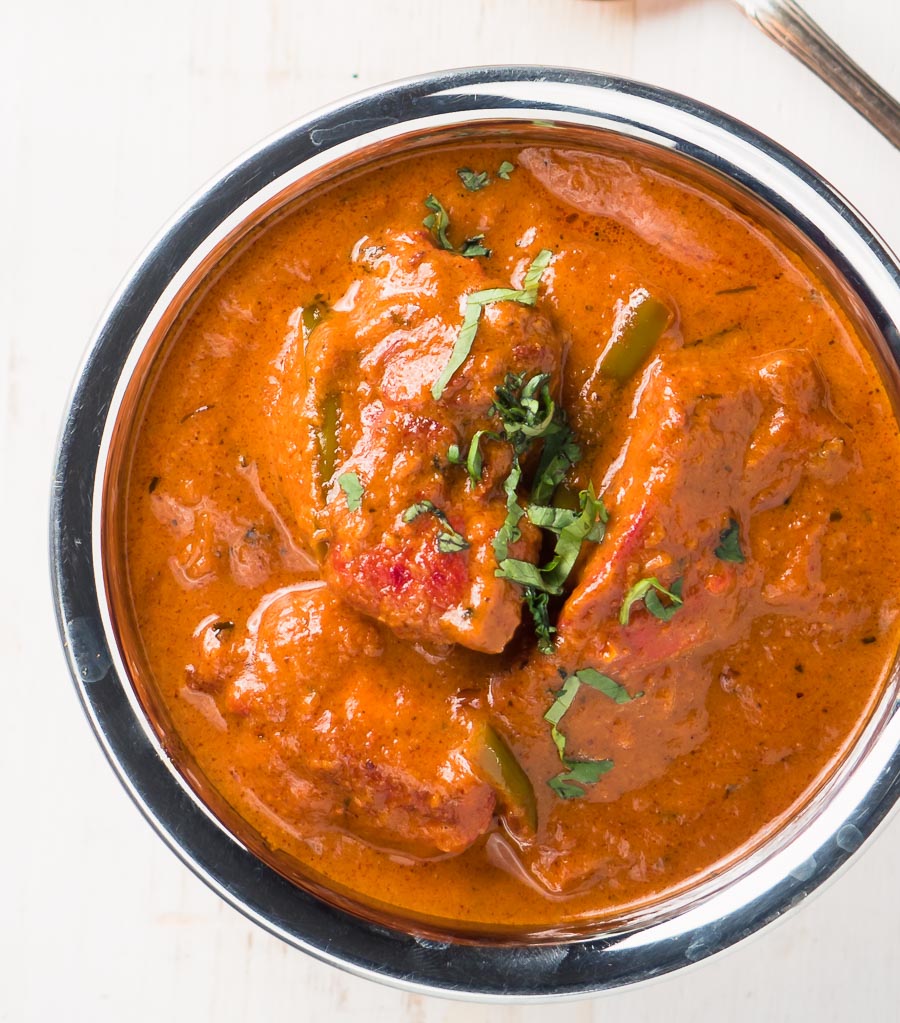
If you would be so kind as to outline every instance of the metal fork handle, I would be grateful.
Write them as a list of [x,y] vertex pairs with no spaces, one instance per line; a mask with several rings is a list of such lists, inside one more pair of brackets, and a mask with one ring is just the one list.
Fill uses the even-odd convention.
[[896,147],[900,150],[900,104],[847,55],[794,0],[738,0],[748,17],[776,42],[804,63],[860,113]]

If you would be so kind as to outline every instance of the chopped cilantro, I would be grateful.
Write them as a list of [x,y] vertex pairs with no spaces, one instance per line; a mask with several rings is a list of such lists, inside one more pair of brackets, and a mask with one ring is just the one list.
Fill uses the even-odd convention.
[[472,482],[476,483],[480,481],[483,467],[483,459],[480,450],[480,440],[488,431],[480,430],[475,433],[470,443],[466,464],[467,471]]
[[351,511],[358,511],[361,507],[364,489],[360,482],[358,475],[354,472],[348,472],[339,477],[338,482],[340,488],[346,496],[347,507]]
[[456,340],[450,357],[438,379],[432,387],[432,395],[435,400],[439,400],[448,382],[465,361],[471,349],[476,333],[483,307],[481,303],[473,303],[472,296],[468,296],[463,323]]
[[504,384],[496,389],[496,396],[490,412],[501,419],[503,436],[512,443],[516,455],[522,455],[533,441],[543,440],[543,448],[532,485],[532,502],[541,505],[548,504],[559,483],[581,454],[563,410],[557,407],[550,394],[548,385],[549,375],[537,374],[526,382],[523,375],[508,374]]
[[494,401],[490,409],[490,414],[501,418],[503,438],[509,440],[517,456],[521,456],[533,441],[544,438],[548,433],[556,415],[556,407],[547,385],[549,374],[537,374],[526,382],[523,375],[508,374],[504,383],[496,388]]
[[468,549],[470,545],[465,538],[454,530],[448,529],[438,533],[435,542],[435,546],[439,553],[445,554],[458,553]]
[[445,513],[430,501],[424,500],[411,505],[404,513],[402,519],[404,523],[409,523],[422,514],[433,514],[445,528],[436,534],[435,546],[439,553],[445,554],[458,553],[469,548],[470,545],[466,539],[451,526]]
[[546,654],[553,654],[554,646],[552,637],[557,629],[549,621],[549,594],[531,588],[527,588],[524,595],[526,604],[532,617],[539,652]]
[[575,520],[576,512],[570,509],[552,507],[534,504],[530,504],[527,510],[527,517],[535,526],[558,534]]
[[533,260],[526,273],[523,283],[523,292],[530,297],[528,301],[521,299],[526,304],[533,305],[536,300],[537,291],[543,274],[548,267],[552,258],[552,250],[542,249]]
[[[554,701],[543,717],[553,726],[558,726],[571,705],[581,685],[581,681],[577,672],[566,677],[560,690],[556,692]],[[564,736],[559,736],[563,741],[557,745],[561,758],[565,751],[565,743]]]
[[466,258],[483,257],[488,258],[491,254],[491,250],[485,247],[482,243],[484,238],[484,234],[480,234],[466,239],[459,249],[459,254]]
[[[619,615],[619,624],[628,625],[632,608],[635,603],[642,601],[649,612],[663,621],[669,621],[683,604],[682,590],[683,580],[679,577],[668,590],[654,576],[641,580],[632,586],[626,594]],[[660,594],[668,598],[670,603],[665,606],[660,599]]]
[[581,513],[559,531],[551,561],[541,569],[542,576],[560,592],[577,559],[584,541],[597,538],[598,529],[604,529],[601,514],[606,512],[601,499],[596,498],[592,485],[586,490],[579,493]]
[[614,762],[608,759],[595,761],[565,760],[567,771],[562,772],[549,780],[548,784],[559,797],[566,799],[581,798],[586,794],[584,786],[595,783],[606,773],[614,767]]
[[618,704],[625,704],[643,696],[643,692],[638,692],[633,698],[624,687],[612,679],[593,668],[585,668],[577,672],[575,677],[582,683],[604,694]]
[[566,737],[560,727],[561,721],[571,706],[582,684],[586,685],[600,692],[621,705],[643,695],[630,696],[625,688],[612,679],[593,668],[584,668],[566,677],[561,688],[555,695],[554,701],[544,715],[544,719],[551,725],[551,735],[561,761],[566,770],[550,779],[548,784],[562,798],[579,798],[585,794],[583,786],[594,783],[614,766],[613,760],[583,760],[566,757]]
[[441,203],[434,195],[430,194],[423,203],[432,212],[422,220],[423,225],[432,232],[440,248],[451,251],[455,250],[447,235],[447,231],[449,227],[449,215]]
[[532,262],[525,276],[522,290],[507,288],[495,288],[471,293],[466,296],[466,307],[462,324],[449,359],[437,380],[432,387],[432,395],[435,400],[440,399],[448,382],[467,358],[473,344],[484,305],[500,301],[510,301],[534,306],[541,277],[552,256],[551,250],[541,250]]
[[467,456],[464,458],[458,445],[451,445],[448,450],[448,461],[452,464],[465,466],[470,479],[473,485],[480,481],[483,467],[483,457],[480,450],[481,439],[485,436],[495,440],[499,439],[496,434],[485,430],[479,430],[473,436],[470,442]]
[[431,231],[439,247],[449,252],[457,252],[465,258],[490,257],[492,251],[483,245],[484,233],[466,238],[457,251],[449,238],[448,233],[450,226],[449,215],[441,202],[431,193],[423,203],[432,212],[422,220],[423,225]]
[[532,489],[532,500],[537,503],[544,504],[550,501],[559,484],[569,470],[581,457],[581,451],[567,422],[563,413],[560,409],[554,421],[554,429],[546,434]]
[[[507,441],[513,448],[513,461],[504,486],[508,515],[492,541],[498,565],[495,575],[525,587],[524,598],[533,619],[539,648],[544,653],[552,653],[552,628],[549,617],[549,595],[559,595],[585,541],[599,542],[603,539],[608,516],[605,507],[590,488],[580,494],[578,510],[551,507],[547,504],[565,474],[581,454],[562,409],[556,406],[548,388],[549,374],[537,374],[526,380],[525,375],[508,374],[504,383],[496,388],[490,414],[500,420],[499,432],[478,431],[471,439],[466,457],[458,444],[447,450],[450,463],[465,466],[473,483],[480,481],[483,465],[480,444],[483,435],[497,441]],[[521,537],[519,524],[526,511],[518,499],[517,489],[522,479],[521,457],[538,441],[544,443],[527,514],[532,523],[556,535],[554,553],[549,563],[543,567],[509,556],[509,546]]]
[[515,169],[515,165],[508,161],[503,161],[500,165],[497,172],[498,177],[504,180],[509,180],[511,174]]
[[[544,719],[558,730],[561,720],[572,704],[582,684],[603,694],[618,704],[623,704],[642,697],[643,692],[632,697],[625,688],[611,678],[592,668],[584,668],[566,677],[561,689],[556,692],[554,701],[544,715]],[[565,749],[565,737],[560,733],[555,740],[561,759],[564,759]]]
[[497,561],[501,563],[508,558],[508,548],[510,544],[519,540],[522,534],[517,525],[525,513],[517,498],[517,488],[521,478],[521,469],[518,459],[516,458],[504,483],[504,490],[506,494],[507,515],[505,520],[492,543]]
[[[597,527],[602,525],[601,515],[602,503],[594,494],[592,487],[579,494],[581,513],[576,516],[574,512],[559,515],[559,520],[564,522],[559,529],[553,555],[550,561],[543,568],[517,559],[501,558],[494,574],[501,578],[554,595],[562,593],[563,585],[571,571],[580,552],[582,543],[596,534]],[[538,519],[556,518],[556,509],[536,509],[532,506],[528,513],[530,519],[534,521],[533,512]]]
[[436,506],[430,501],[424,500],[413,504],[403,513],[402,520],[405,523],[409,523],[416,519],[419,515],[437,511]]
[[[678,579],[672,585],[669,591],[654,588],[648,591],[644,599],[645,608],[655,617],[663,621],[669,621],[683,603],[682,594],[683,579]],[[663,593],[671,598],[671,604],[663,604],[658,593]]]
[[477,173],[468,168],[459,168],[457,171],[458,176],[467,190],[474,192],[478,191],[486,187],[490,182],[490,177],[487,171],[483,171]]
[[719,545],[715,548],[714,553],[717,558],[727,562],[742,563],[746,560],[740,545],[740,527],[738,521],[730,517],[728,527],[719,534]]
[[545,578],[540,568],[535,564],[521,560],[507,557],[499,562],[499,566],[495,571],[496,576],[521,585],[555,595],[561,593],[561,588],[557,587],[552,581]]

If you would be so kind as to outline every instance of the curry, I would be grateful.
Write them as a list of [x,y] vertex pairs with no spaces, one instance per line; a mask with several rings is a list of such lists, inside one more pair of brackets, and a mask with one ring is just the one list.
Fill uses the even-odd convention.
[[890,399],[860,334],[820,276],[759,220],[717,193],[632,153],[508,143],[437,147],[372,166],[299,199],[224,260],[168,334],[134,429],[121,527],[130,617],[140,641],[135,670],[165,708],[176,745],[291,877],[313,879],[363,905],[473,933],[539,932],[623,917],[728,866],[801,807],[857,737],[883,690],[896,652],[900,540],[892,505],[900,487],[900,438]]

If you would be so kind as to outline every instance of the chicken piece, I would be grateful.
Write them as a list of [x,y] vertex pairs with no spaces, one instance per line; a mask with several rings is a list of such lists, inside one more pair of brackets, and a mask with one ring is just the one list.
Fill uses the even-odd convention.
[[[557,660],[535,661],[492,684],[492,700],[507,731],[517,737],[524,764],[535,783],[543,829],[534,839],[520,840],[520,858],[531,875],[550,892],[569,892],[617,861],[614,849],[601,844],[573,847],[564,836],[578,831],[571,823],[663,776],[675,759],[686,755],[708,739],[707,693],[721,669],[723,688],[736,685],[721,657],[749,633],[752,622],[769,613],[806,614],[826,597],[820,573],[820,552],[826,524],[824,512],[817,521],[809,508],[829,508],[826,501],[797,500],[805,511],[794,511],[791,500],[800,488],[826,488],[853,468],[855,457],[845,429],[829,411],[826,387],[812,359],[803,351],[778,353],[749,371],[716,372],[715,383],[696,353],[686,349],[650,364],[637,388],[628,440],[602,485],[610,513],[607,537],[586,559],[558,621]],[[619,704],[583,685],[561,722],[568,757],[578,760],[611,760],[614,766],[576,800],[560,800],[545,783],[563,770],[546,722],[520,709],[550,705],[561,675],[592,667],[622,684],[633,699]],[[682,578],[684,602],[667,622],[653,616],[641,602],[633,605],[626,625],[619,622],[623,600],[635,582],[653,576],[668,588]],[[722,532],[737,522],[741,562],[722,559]]]
[[192,691],[214,694],[240,754],[234,754],[234,763],[245,765],[241,780],[257,802],[276,811],[290,829],[301,835],[321,833],[323,827],[337,827],[376,845],[426,858],[461,852],[486,831],[492,822],[496,799],[494,790],[477,771],[485,729],[484,713],[453,692],[450,669],[431,666],[334,597],[322,583],[303,583],[269,594],[249,618],[245,630],[229,623],[227,630],[198,630],[198,657],[188,681]]
[[[550,385],[557,394],[564,343],[547,318],[533,308],[508,300],[485,305],[470,354],[436,401],[431,390],[450,357],[462,323],[466,294],[504,283],[488,280],[479,261],[436,249],[425,235],[388,237],[382,245],[362,247],[358,254],[359,276],[329,314],[306,333],[298,328],[289,336],[278,370],[272,424],[272,461],[302,536],[322,557],[322,573],[332,588],[357,609],[387,624],[403,639],[459,645],[494,654],[504,649],[521,619],[521,590],[497,576],[492,542],[507,515],[502,485],[511,466],[509,445],[483,438],[484,467],[480,481],[472,485],[464,467],[448,463],[448,451],[455,443],[464,453],[477,430],[497,430],[499,421],[489,415],[496,389],[511,374],[551,374]],[[523,522],[521,539],[511,549],[511,555],[531,561],[538,555],[539,531]]]
[[537,146],[524,148],[518,156],[518,165],[533,176],[538,184],[569,207],[593,216],[612,219],[661,252],[668,259],[706,270],[718,262],[717,253],[705,240],[681,202],[662,199],[667,187],[656,172],[640,165],[632,159],[605,153]]
[[[804,478],[826,484],[845,475],[854,459],[844,428],[830,413],[825,383],[809,354],[789,350],[770,357],[751,372],[735,370],[724,376],[720,365],[710,378],[703,361],[687,350],[650,364],[639,387],[629,438],[601,486],[610,512],[608,536],[584,565],[559,620],[560,650],[567,659],[633,663],[637,657],[642,667],[670,660],[684,650],[723,649],[737,638],[750,600],[784,605],[785,586],[792,590],[797,612],[822,596],[816,555],[822,523],[781,521],[775,535],[758,515],[784,507]],[[626,593],[635,583],[652,576],[668,587],[681,578],[685,601],[669,622],[660,622],[637,604],[624,628],[617,620]],[[717,557],[721,536],[734,523],[746,561],[738,563]],[[754,536],[767,543],[765,565],[751,553]],[[789,563],[804,567],[801,585],[784,577]]]

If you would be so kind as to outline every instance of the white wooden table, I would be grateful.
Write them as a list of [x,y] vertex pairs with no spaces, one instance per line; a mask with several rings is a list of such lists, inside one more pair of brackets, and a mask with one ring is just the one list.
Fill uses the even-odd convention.
[[[115,780],[82,717],[56,641],[46,566],[46,508],[56,432],[69,386],[91,330],[116,284],[159,225],[206,179],[253,142],[302,113],[365,86],[439,67],[509,62],[566,64],[621,74],[689,93],[753,124],[796,152],[832,182],[900,249],[900,155],[808,72],[756,32],[726,0],[379,0],[159,0],[151,5],[108,0],[4,0],[0,6],[0,511],[3,543],[0,577],[2,843],[0,847],[0,1021],[233,1021],[276,1019],[430,1023],[543,1020],[604,1021],[897,1020],[900,1016],[900,822],[896,819],[842,877],[798,914],[725,955],[649,987],[559,1007],[476,1007],[407,995],[357,980],[305,957],[254,927],[210,893],[156,838]],[[900,94],[900,11],[893,0],[807,0],[810,11],[894,94]]]

